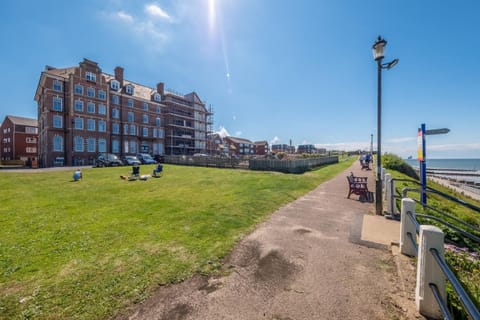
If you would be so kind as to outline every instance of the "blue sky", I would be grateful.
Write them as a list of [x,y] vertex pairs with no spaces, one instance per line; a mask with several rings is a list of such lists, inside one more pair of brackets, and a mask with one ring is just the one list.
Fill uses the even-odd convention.
[[114,66],[123,66],[126,79],[154,87],[157,82],[165,82],[166,87],[182,93],[197,92],[214,110],[215,130],[252,140],[266,140],[272,143],[314,144],[331,149],[369,149],[371,133],[376,146],[377,120],[377,71],[371,48],[379,34],[388,41],[384,62],[399,58],[399,65],[383,73],[382,151],[395,153],[404,157],[416,154],[416,132],[421,123],[426,123],[428,129],[449,127],[450,134],[427,137],[427,158],[480,158],[480,36],[479,1],[383,0],[298,0],[161,0],[155,1],[121,0],[43,1],[5,0],[0,11],[0,36],[2,43],[0,66],[4,75],[0,80],[0,119],[12,115],[36,118],[36,104],[33,99],[39,76],[45,65],[60,67],[74,66],[85,58],[97,61],[105,73],[113,73]]

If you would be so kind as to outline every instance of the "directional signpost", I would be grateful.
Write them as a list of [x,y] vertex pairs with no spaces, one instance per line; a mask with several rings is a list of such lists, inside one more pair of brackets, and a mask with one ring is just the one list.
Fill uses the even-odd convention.
[[426,144],[425,135],[431,135],[446,134],[451,130],[447,128],[434,129],[426,130],[426,125],[421,123],[421,128],[418,129],[417,141],[418,149],[418,156],[420,171],[420,175],[422,187],[421,201],[423,205],[427,205],[427,196],[426,191],[427,181],[426,158]]

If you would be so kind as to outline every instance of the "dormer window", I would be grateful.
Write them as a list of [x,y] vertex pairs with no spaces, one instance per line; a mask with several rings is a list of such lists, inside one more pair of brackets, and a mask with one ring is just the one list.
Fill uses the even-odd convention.
[[112,90],[118,91],[120,89],[120,85],[119,81],[115,80],[111,80],[110,85]]
[[91,72],[86,72],[85,75],[86,80],[89,81],[96,82],[96,74],[95,74]]
[[128,94],[133,95],[134,91],[134,87],[131,85],[127,85],[125,88],[125,92]]
[[153,97],[154,101],[160,102],[161,100],[161,95],[159,93],[155,93]]

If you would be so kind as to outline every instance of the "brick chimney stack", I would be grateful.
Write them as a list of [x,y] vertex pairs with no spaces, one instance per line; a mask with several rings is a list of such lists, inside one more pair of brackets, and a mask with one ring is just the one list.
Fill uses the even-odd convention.
[[162,95],[164,95],[164,84],[165,83],[161,82],[157,84],[157,92]]
[[123,87],[123,75],[124,69],[121,67],[117,66],[114,70],[115,79],[120,82],[120,87]]

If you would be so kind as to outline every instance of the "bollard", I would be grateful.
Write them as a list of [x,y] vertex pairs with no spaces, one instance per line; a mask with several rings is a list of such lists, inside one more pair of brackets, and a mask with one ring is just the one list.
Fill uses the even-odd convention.
[[385,174],[384,182],[385,186],[384,200],[387,202],[387,212],[391,214],[393,214],[388,206],[389,200],[391,195],[390,188],[391,174],[387,174],[389,173]]
[[385,188],[385,179],[386,169],[382,167],[381,168],[381,174],[382,188]]
[[445,286],[446,282],[446,278],[441,269],[438,265],[430,251],[431,248],[435,248],[438,252],[441,258],[444,259],[444,233],[437,227],[429,225],[420,225],[420,231],[419,248],[417,265],[416,298],[415,296],[417,311],[421,314],[428,317],[442,320],[443,316],[440,308],[429,285],[432,283],[436,285],[443,301],[446,302],[446,291]]
[[415,241],[416,237],[416,227],[414,223],[407,213],[410,212],[415,216],[415,202],[410,198],[405,198],[401,200],[400,238],[400,252],[405,255],[412,256],[417,256],[416,248],[410,239],[407,234],[410,233]]

